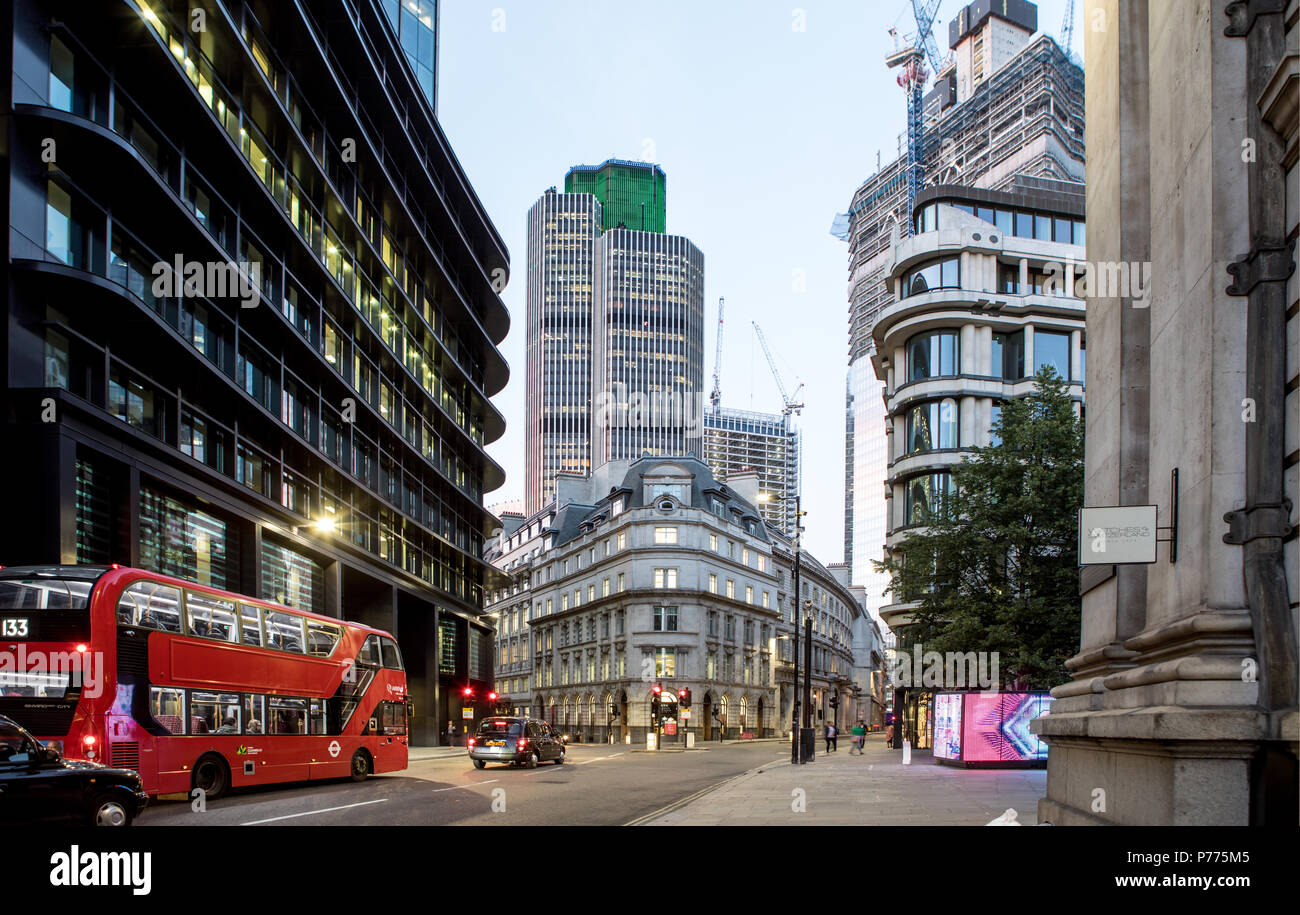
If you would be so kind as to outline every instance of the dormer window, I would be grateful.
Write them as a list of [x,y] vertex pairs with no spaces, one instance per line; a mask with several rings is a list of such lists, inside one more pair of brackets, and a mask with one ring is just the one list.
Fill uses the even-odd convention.
[[670,496],[680,502],[684,502],[688,501],[689,484],[669,483],[657,483],[652,485],[652,489],[651,494],[653,499],[657,499],[661,496]]

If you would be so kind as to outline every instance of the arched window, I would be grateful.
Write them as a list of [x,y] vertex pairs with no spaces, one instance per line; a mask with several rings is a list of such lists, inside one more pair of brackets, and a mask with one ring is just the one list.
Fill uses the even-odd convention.
[[904,298],[939,289],[950,288],[960,288],[960,279],[959,258],[954,256],[931,261],[913,268],[904,274],[902,284],[902,297]]

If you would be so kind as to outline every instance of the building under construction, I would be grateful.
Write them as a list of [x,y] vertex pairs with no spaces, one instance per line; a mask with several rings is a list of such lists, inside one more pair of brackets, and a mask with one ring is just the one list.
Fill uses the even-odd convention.
[[794,530],[795,496],[799,491],[800,458],[799,433],[794,427],[791,414],[774,414],[711,406],[705,412],[704,435],[705,461],[718,480],[725,482],[737,472],[753,470],[758,476],[759,502],[757,506],[764,520],[789,536]]
[[[951,184],[996,190],[1052,188],[1056,181],[1083,182],[1085,173],[1084,114],[1084,74],[1081,66],[1048,35],[1037,35],[1037,7],[1025,0],[977,0],[962,9],[949,26],[948,45],[952,52],[923,101],[923,186]],[[849,369],[846,411],[846,467],[845,556],[853,584],[866,586],[871,611],[880,604],[879,585],[888,581],[874,576],[870,561],[881,558],[884,541],[884,404],[870,358],[873,350],[872,329],[881,311],[893,300],[885,281],[893,239],[910,234],[906,144],[900,141],[900,156],[879,168],[855,192],[849,212],[837,216],[831,232],[849,243]],[[898,102],[901,115],[906,101],[900,94]]]

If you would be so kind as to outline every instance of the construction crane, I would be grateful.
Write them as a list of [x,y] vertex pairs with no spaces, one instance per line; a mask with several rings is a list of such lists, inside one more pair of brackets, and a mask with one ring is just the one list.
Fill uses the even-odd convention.
[[782,415],[788,417],[793,413],[798,414],[805,405],[801,402],[795,400],[804,386],[801,382],[794,392],[793,396],[788,396],[773,357],[760,326],[756,322],[752,322],[776,383],[783,402]]
[[1061,33],[1062,37],[1062,47],[1067,59],[1070,58],[1072,41],[1074,30],[1074,23],[1075,5],[1074,0],[1067,1]]
[[719,310],[715,350],[715,363],[713,373],[713,387],[710,397],[710,401],[713,407],[717,408],[720,403],[720,366],[722,347],[724,310],[725,306],[725,297],[719,297]]
[[902,69],[896,80],[907,96],[907,163],[906,170],[909,232],[912,225],[912,212],[915,199],[923,181],[924,161],[923,90],[928,77],[927,63],[933,72],[939,72],[946,62],[939,54],[932,29],[942,0],[910,0],[917,32],[905,37],[906,46],[899,48],[897,29],[888,30],[895,41],[895,50],[886,57],[887,67]]

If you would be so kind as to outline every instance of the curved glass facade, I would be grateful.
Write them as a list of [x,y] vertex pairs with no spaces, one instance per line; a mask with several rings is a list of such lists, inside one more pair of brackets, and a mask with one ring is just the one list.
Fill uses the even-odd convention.
[[906,439],[906,454],[912,454],[936,450],[957,448],[959,443],[958,410],[956,401],[951,397],[915,405],[907,410]]
[[958,374],[959,366],[959,335],[957,330],[943,330],[928,332],[916,335],[909,340],[907,346],[907,381],[913,381],[934,377],[954,376]]

